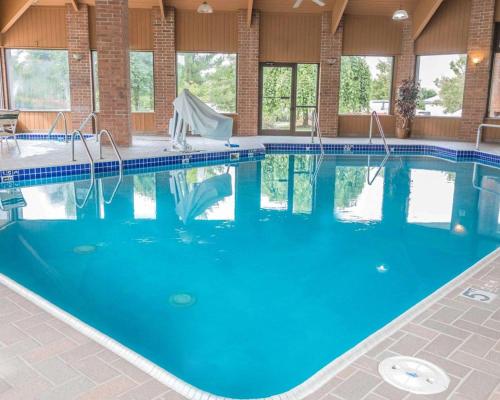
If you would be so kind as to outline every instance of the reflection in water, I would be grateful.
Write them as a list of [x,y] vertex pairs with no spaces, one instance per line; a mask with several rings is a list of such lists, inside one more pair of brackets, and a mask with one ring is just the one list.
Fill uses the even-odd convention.
[[172,194],[175,196],[176,208],[176,213],[183,222],[187,223],[192,220],[234,220],[235,216],[235,202],[234,193],[232,189],[235,184],[235,174],[234,167],[229,168],[224,166],[215,166],[212,167],[173,171],[170,174],[170,185]]
[[271,157],[267,157],[262,163],[261,203],[261,209],[278,210],[286,210],[288,206],[288,182],[289,156],[285,155],[278,155]]
[[313,202],[313,183],[312,176],[315,170],[316,156],[308,155],[302,155],[298,156],[294,156],[294,168],[293,191],[293,208],[292,213],[297,214],[304,213],[309,214],[312,212]]
[[408,215],[408,222],[417,224],[428,225],[438,228],[449,229],[452,217],[455,180],[456,174],[451,172],[420,169],[411,169],[410,174],[411,180],[411,184]]
[[479,201],[478,232],[483,235],[495,237],[500,237],[500,194],[500,180],[495,176],[483,176],[478,187],[479,191]]
[[136,175],[133,177],[134,183],[134,219],[156,219],[156,176],[153,174],[144,174],[142,175]]
[[339,220],[350,221],[380,221],[382,218],[382,206],[384,186],[384,169],[382,168],[380,172],[373,180],[370,185],[366,180],[367,172],[367,167],[337,167],[335,177],[335,215]]
[[60,185],[55,184],[53,185],[29,187],[21,189],[27,204],[20,212],[22,219],[29,220],[76,220],[76,215],[75,194],[70,184]]

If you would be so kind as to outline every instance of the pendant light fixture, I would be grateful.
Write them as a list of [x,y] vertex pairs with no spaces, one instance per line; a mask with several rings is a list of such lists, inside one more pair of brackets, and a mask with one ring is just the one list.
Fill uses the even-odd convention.
[[402,9],[401,4],[400,5],[399,9],[394,12],[392,18],[393,20],[398,21],[403,21],[408,19],[409,17],[408,13],[406,10]]
[[197,12],[201,14],[209,14],[213,13],[213,9],[211,5],[210,5],[205,1],[197,8]]

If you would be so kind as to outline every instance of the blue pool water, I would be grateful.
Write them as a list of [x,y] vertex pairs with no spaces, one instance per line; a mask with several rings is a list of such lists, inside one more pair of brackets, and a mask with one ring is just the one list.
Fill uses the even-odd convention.
[[113,197],[116,176],[100,180],[81,209],[74,202],[84,203],[88,182],[83,181],[22,188],[27,205],[9,212],[0,212],[0,272],[10,277],[196,387],[218,395],[241,398],[269,396],[290,390],[499,246],[500,175],[496,169],[479,166],[474,174],[473,165],[416,157],[390,160],[371,184],[367,183],[367,157],[326,156],[318,168],[318,157],[309,155],[267,155],[264,161],[126,176]]

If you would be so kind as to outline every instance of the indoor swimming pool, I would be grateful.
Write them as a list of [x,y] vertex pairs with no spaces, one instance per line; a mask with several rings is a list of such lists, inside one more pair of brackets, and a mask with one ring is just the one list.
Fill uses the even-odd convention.
[[367,156],[267,154],[265,160],[127,175],[119,182],[117,175],[101,179],[89,188],[87,180],[0,190],[4,211],[0,211],[0,273],[32,291],[200,390],[230,398],[254,398],[270,396],[289,391],[496,249],[500,242],[500,171],[491,167],[423,157],[393,157],[378,170],[381,159],[373,156],[367,169]]

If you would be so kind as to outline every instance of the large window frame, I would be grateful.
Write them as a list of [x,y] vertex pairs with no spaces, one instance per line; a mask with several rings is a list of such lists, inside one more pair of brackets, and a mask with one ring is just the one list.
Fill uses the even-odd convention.
[[[71,112],[71,96],[69,64],[69,51],[66,49],[42,48],[28,48],[18,47],[16,48],[5,48],[3,53],[5,58],[5,64],[6,72],[5,70],[6,81],[5,86],[7,91],[6,96],[9,108],[15,108],[27,112]],[[67,90],[66,107],[56,108],[58,107],[40,108],[35,107],[33,108],[29,108],[18,106],[14,100],[11,85],[12,76],[9,63],[13,61],[10,60],[10,51],[36,51],[40,52],[44,51],[49,52],[62,52],[66,53],[67,67]]]
[[[338,99],[338,111],[340,116],[364,116],[369,115],[374,111],[381,115],[393,115],[394,106],[393,108],[395,80],[395,55],[377,55],[355,54],[346,54],[341,56],[340,64],[340,77]],[[373,59],[386,59],[390,61],[390,71],[388,80],[390,84],[388,94],[387,107],[386,111],[382,110],[374,109],[371,106],[372,99],[368,98],[368,104],[369,110],[360,112],[341,112],[342,70],[343,60],[351,57],[358,57],[366,59],[368,58]],[[376,75],[372,76],[372,71],[370,70],[371,83],[376,79]],[[377,100],[383,100],[382,98]]]
[[[448,57],[457,56],[458,58],[465,57],[465,63],[464,78],[468,64],[468,55],[465,53],[450,53],[448,54],[421,54],[416,57],[415,68],[415,79],[417,82],[421,82],[420,76],[421,70],[421,61],[422,57]],[[453,113],[447,114],[423,114],[420,110],[420,113],[417,105],[416,118],[463,118],[463,97],[462,99],[462,106],[460,110],[461,111],[460,115],[454,115]],[[465,80],[464,85],[462,89],[465,96]],[[423,88],[421,84],[421,94],[422,92]],[[422,101],[428,100],[425,97]],[[440,96],[437,92],[435,96]],[[441,78],[446,76],[442,75]]]
[[217,111],[222,114],[229,115],[236,115],[238,112],[238,107],[237,103],[238,95],[238,63],[239,57],[237,52],[228,52],[206,51],[176,51],[175,67],[176,69],[176,96],[180,95],[179,94],[180,79],[179,68],[179,56],[186,54],[207,54],[233,56],[235,60],[234,65],[234,88],[235,86],[234,95],[234,110],[227,110]]
[[[151,50],[129,50],[129,64],[130,72],[129,76],[130,82],[130,105],[132,113],[139,113],[143,114],[150,113],[155,113],[155,71],[154,52]],[[132,55],[133,53],[151,54],[151,68],[152,78],[151,82],[152,86],[151,88],[152,94],[151,92],[152,98],[151,109],[133,110],[132,107]]]

